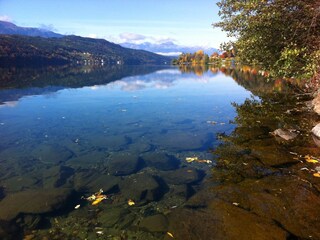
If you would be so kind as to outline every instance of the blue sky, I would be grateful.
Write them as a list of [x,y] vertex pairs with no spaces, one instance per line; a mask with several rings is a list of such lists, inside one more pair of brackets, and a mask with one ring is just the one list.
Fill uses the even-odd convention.
[[226,41],[226,35],[218,29],[213,29],[210,25],[214,22],[219,21],[218,12],[217,1],[209,0],[203,0],[199,1],[191,0],[81,0],[0,0],[0,20],[8,20],[20,26],[31,27],[40,27],[49,29],[64,34],[72,34],[89,37],[104,38],[111,41],[119,43],[127,41],[138,43],[149,41],[155,43],[159,43],[171,40],[178,44],[192,46],[203,46],[218,47],[221,42]]

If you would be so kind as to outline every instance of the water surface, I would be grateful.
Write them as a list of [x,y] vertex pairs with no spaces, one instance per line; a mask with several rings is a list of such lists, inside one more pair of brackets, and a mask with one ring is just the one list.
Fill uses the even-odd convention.
[[[170,239],[170,232],[176,239],[233,239],[239,238],[269,239],[272,235],[275,239],[319,237],[317,211],[320,205],[317,181],[309,172],[299,171],[303,167],[315,172],[316,165],[308,166],[303,157],[308,154],[318,155],[318,148],[307,132],[316,116],[300,111],[303,104],[294,94],[297,88],[283,81],[268,81],[247,71],[234,69],[185,69],[154,67],[128,67],[117,66],[108,68],[46,69],[1,69],[2,75],[0,95],[0,162],[1,190],[0,215],[4,237],[39,239],[46,237],[55,239]],[[269,134],[277,128],[298,129],[301,135],[288,143]],[[84,199],[98,191],[102,189],[108,198],[96,205]],[[294,212],[304,204],[300,212]],[[249,234],[245,228],[253,228]],[[193,162],[185,161],[191,157]],[[136,204],[129,206],[130,201]]]

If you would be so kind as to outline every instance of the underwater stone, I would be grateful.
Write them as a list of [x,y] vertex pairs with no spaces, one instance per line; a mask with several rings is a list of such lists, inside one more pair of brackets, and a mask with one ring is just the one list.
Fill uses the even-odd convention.
[[290,140],[291,140],[297,137],[298,135],[298,134],[295,130],[291,129],[286,130],[284,129],[277,129],[273,132],[271,133],[275,136],[278,136],[287,141]]
[[73,154],[71,151],[64,147],[57,145],[51,146],[53,145],[48,145],[42,144],[44,145],[40,145],[37,147],[32,151],[32,155],[41,162],[49,164],[55,164],[63,162],[65,162],[73,156]]
[[154,177],[148,174],[144,173],[142,174],[136,174],[128,177],[119,183],[120,190],[122,195],[126,197],[127,199],[131,199],[135,201],[144,201],[142,200],[151,201],[155,201],[160,199],[162,195],[161,187]]
[[165,153],[147,153],[141,156],[148,167],[152,167],[157,168],[157,169],[166,171],[167,170],[172,170],[178,168],[180,162],[178,159],[171,155],[169,155]]
[[142,162],[139,156],[135,154],[132,154],[128,152],[123,152],[125,153],[119,153],[112,155],[107,165],[109,171],[112,175],[119,176],[128,175],[137,172],[142,166]]
[[88,171],[84,171],[75,173],[74,180],[74,187],[76,191],[85,192],[89,192],[91,193],[96,192],[100,189],[103,189],[104,192],[108,192],[113,190],[113,189],[117,188],[119,181],[121,180],[120,177],[116,177],[111,175],[103,174],[93,170],[86,170]]
[[185,184],[189,184],[197,182],[201,180],[204,174],[198,170],[194,168],[186,167],[182,168],[181,168],[174,171],[169,171],[161,173],[160,176],[164,179],[166,183],[171,184],[178,185]]
[[43,183],[44,187],[49,188],[54,188],[59,187],[67,183],[68,178],[70,178],[74,173],[74,169],[64,166],[57,166],[50,168],[44,172],[43,177]]
[[166,232],[168,228],[168,222],[167,218],[163,215],[162,214],[158,214],[156,215],[150,216],[143,219],[140,223],[139,227],[146,230],[150,232]]
[[46,213],[58,210],[62,208],[68,204],[68,201],[72,194],[72,189],[57,189],[55,188],[53,189],[29,190],[11,194],[7,195],[0,203],[0,220],[4,220],[9,221],[15,218],[21,213],[33,214],[37,214]]
[[111,208],[106,211],[100,213],[102,214],[99,214],[98,220],[102,225],[104,227],[112,227],[117,223],[121,221],[130,213],[127,209],[121,208]]
[[[202,208],[201,211],[190,208],[177,208],[168,216],[169,222],[169,227],[168,231],[172,233],[176,239],[192,240],[195,239],[217,239],[221,240],[238,239],[258,239],[262,240],[277,239],[287,239],[287,232],[271,221],[266,220],[234,205],[216,199],[212,201],[207,208]],[[164,238],[168,240],[172,238]]]

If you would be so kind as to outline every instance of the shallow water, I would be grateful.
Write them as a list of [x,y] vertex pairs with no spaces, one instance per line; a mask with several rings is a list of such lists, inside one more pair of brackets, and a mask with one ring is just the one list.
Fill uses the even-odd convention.
[[[297,87],[283,81],[268,81],[243,69],[185,69],[154,67],[125,67],[117,66],[112,68],[42,69],[1,69],[0,112],[0,185],[1,238],[59,239],[170,239],[172,234],[176,239],[263,239],[309,238],[316,239],[320,236],[318,217],[316,213],[320,211],[319,184],[312,174],[317,165],[308,166],[303,157],[308,154],[318,155],[318,148],[307,132],[318,118],[307,110],[303,110],[305,97],[296,98]],[[296,129],[300,131],[298,138],[288,143],[269,134],[277,128]],[[98,191],[102,188],[107,198],[94,206],[86,198]],[[249,234],[245,228],[253,228]],[[193,162],[185,161],[192,156]],[[308,173],[300,170],[307,167]],[[130,207],[129,200],[135,203]]]

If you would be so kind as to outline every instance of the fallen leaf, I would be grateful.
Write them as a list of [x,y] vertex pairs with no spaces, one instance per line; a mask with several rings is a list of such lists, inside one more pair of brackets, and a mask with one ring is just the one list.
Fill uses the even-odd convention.
[[78,206],[77,204],[74,208],[76,209],[80,208],[80,203]]
[[135,205],[135,202],[133,200],[129,199],[128,201],[128,205],[131,206]]
[[99,195],[102,196],[96,199],[96,200],[92,202],[92,205],[96,205],[100,203],[101,202],[107,198],[103,195]]
[[320,173],[318,172],[319,173],[314,173],[313,176],[316,177],[320,177]]
[[318,163],[318,161],[314,159],[313,159],[309,158],[311,159],[306,159],[307,162],[312,163]]
[[173,234],[169,232],[167,232],[167,236],[168,235],[173,238],[174,238]]

